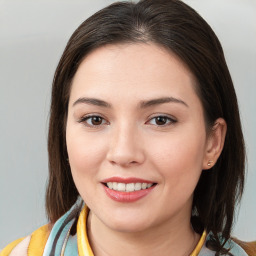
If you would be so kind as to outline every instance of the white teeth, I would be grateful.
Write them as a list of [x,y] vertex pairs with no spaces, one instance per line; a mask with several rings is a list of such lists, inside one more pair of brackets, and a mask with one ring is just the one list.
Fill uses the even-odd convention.
[[142,183],[142,189],[146,189],[147,187],[147,183]]
[[117,190],[117,182],[113,182],[113,188],[111,189],[116,190]]
[[113,183],[112,182],[108,182],[107,185],[111,190],[113,187]]
[[127,192],[132,192],[144,189],[150,188],[153,184],[154,183],[124,183],[112,182],[108,182],[107,184],[108,188],[118,191]]
[[141,190],[142,184],[140,183],[135,183],[135,191]]
[[126,184],[126,192],[130,192],[134,191],[134,183],[130,183]]
[[123,183],[118,183],[117,186],[117,190],[120,191],[125,191],[126,187],[127,186]]

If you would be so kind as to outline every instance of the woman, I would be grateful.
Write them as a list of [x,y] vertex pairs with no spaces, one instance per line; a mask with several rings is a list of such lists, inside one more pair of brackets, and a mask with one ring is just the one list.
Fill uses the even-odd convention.
[[244,173],[245,151],[236,96],[220,43],[209,25],[192,9],[179,0],[145,0],[138,3],[116,3],[98,12],[81,24],[71,37],[62,56],[56,71],[53,83],[48,145],[50,173],[46,197],[46,206],[50,223],[35,231],[31,236],[15,241],[4,249],[0,255],[112,255],[162,255],[253,255],[253,247],[230,238],[235,206],[241,197],[244,185]]

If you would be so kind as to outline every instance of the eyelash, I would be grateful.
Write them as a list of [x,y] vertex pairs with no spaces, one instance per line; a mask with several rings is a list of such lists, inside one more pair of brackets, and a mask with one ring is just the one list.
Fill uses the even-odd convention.
[[[97,128],[102,125],[108,124],[108,122],[102,116],[98,115],[88,115],[83,117],[77,122],[82,123],[86,126],[92,128]],[[165,115],[158,115],[151,118],[150,119],[147,123],[152,120],[155,120],[156,122],[156,118],[164,118],[169,123],[162,125],[157,125],[156,123],[156,126],[160,128],[175,124],[178,121],[172,117]],[[105,121],[105,124],[93,125],[95,124],[88,124],[87,121],[91,119],[92,122],[92,118],[94,118],[95,117]]]
[[150,119],[150,121],[153,120],[157,121],[155,120],[158,118],[164,118],[167,122],[168,120],[168,123],[163,125],[157,125],[157,127],[163,127],[175,124],[177,121],[177,120],[169,116],[165,115],[157,115],[159,116],[155,116]]
[[98,125],[88,124],[86,123],[88,120],[94,118],[92,117],[96,117],[101,118],[101,119],[106,121],[102,116],[98,115],[88,115],[83,117],[77,122],[82,123],[86,124],[84,125],[86,126],[94,128],[95,127],[102,125],[103,124]]

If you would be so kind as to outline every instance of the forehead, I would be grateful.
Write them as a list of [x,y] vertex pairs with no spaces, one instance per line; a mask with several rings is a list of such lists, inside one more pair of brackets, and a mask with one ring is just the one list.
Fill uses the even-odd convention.
[[107,45],[96,49],[86,56],[80,65],[74,77],[72,85],[70,98],[82,96],[78,94],[87,94],[90,96],[106,96],[128,94],[136,98],[139,95],[147,97],[158,96],[165,96],[162,94],[173,94],[170,96],[181,96],[188,93],[195,94],[195,80],[193,75],[183,62],[174,54],[166,49],[155,44],[136,43],[138,44],[123,44]]

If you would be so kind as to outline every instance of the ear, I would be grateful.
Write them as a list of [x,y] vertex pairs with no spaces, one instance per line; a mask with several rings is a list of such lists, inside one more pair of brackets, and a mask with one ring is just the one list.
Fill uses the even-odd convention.
[[202,169],[207,170],[205,169],[209,169],[213,167],[217,161],[222,151],[224,144],[227,129],[227,125],[224,119],[222,118],[218,118],[215,122],[209,133],[208,138],[206,143],[205,154]]

